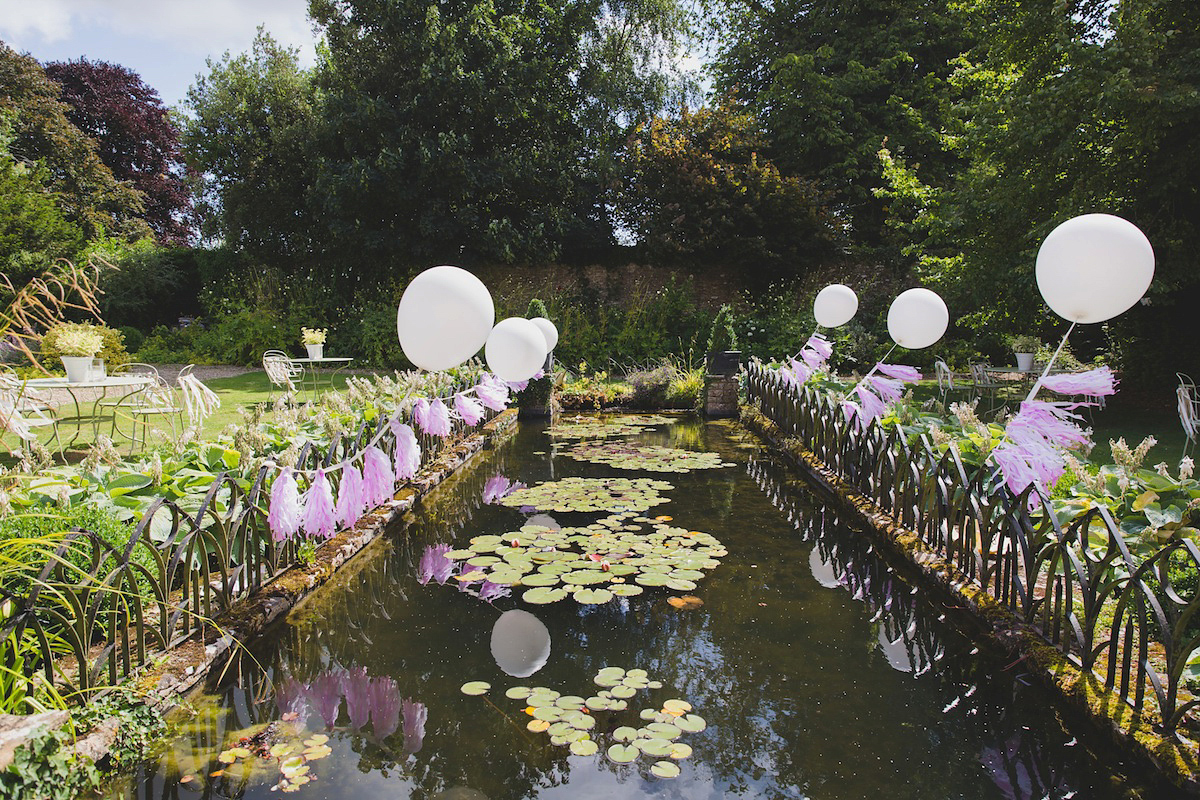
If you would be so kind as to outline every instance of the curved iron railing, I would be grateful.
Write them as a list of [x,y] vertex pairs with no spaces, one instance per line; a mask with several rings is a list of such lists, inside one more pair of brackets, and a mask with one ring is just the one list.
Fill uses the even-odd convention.
[[1188,660],[1200,643],[1200,623],[1192,620],[1200,606],[1200,593],[1187,594],[1171,584],[1170,569],[1200,572],[1200,551],[1191,540],[1171,540],[1144,560],[1133,557],[1108,510],[1096,507],[1060,526],[1047,499],[1031,487],[1015,497],[991,467],[965,465],[953,447],[941,453],[923,436],[911,444],[899,430],[887,431],[875,421],[859,432],[827,393],[793,386],[757,363],[747,369],[748,398],[789,437],[795,438],[843,479],[1012,612],[1041,631],[1046,638],[1082,670],[1091,671],[1136,712],[1164,732],[1174,734],[1200,702],[1182,687]]
[[[158,499],[145,512],[123,545],[113,546],[91,532],[76,529],[64,536],[25,596],[5,596],[9,614],[0,627],[0,674],[9,684],[22,674],[30,682],[39,673],[63,695],[84,700],[100,687],[115,684],[206,626],[296,561],[299,540],[273,541],[267,526],[268,480],[274,468],[264,465],[247,488],[228,472],[218,474],[197,512],[186,512],[170,500]],[[339,434],[326,448],[309,441],[299,451],[296,470],[311,470],[336,464],[361,452],[386,422],[381,418],[350,433]],[[421,436],[423,465],[436,460],[467,428],[458,421],[450,437]],[[384,430],[377,446],[393,456],[396,442],[390,430]],[[340,470],[327,475],[336,493]]]

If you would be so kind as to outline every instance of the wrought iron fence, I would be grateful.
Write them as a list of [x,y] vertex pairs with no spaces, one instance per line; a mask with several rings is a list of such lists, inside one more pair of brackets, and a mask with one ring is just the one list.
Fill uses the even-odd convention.
[[875,421],[860,432],[830,395],[807,387],[798,390],[769,369],[757,364],[748,367],[747,397],[789,437],[793,437],[842,478],[1013,613],[1040,630],[1046,638],[1082,670],[1091,671],[1136,712],[1168,735],[1177,732],[1200,702],[1184,689],[1185,670],[1192,652],[1200,646],[1200,591],[1174,586],[1171,574],[1200,573],[1200,551],[1190,539],[1170,540],[1146,558],[1134,558],[1108,509],[1093,508],[1060,526],[1048,499],[1032,487],[1015,497],[990,465],[967,466],[952,446],[942,451],[922,436],[911,443],[899,430],[886,430]]
[[[170,500],[158,499],[144,513],[125,543],[115,547],[90,531],[74,530],[62,538],[26,594],[4,596],[7,616],[0,627],[0,690],[7,685],[20,695],[22,681],[30,691],[37,674],[67,698],[86,699],[97,689],[123,680],[161,654],[214,623],[220,615],[297,561],[299,540],[274,541],[267,526],[269,479],[275,467],[263,466],[250,481],[229,472],[219,473],[197,511],[189,513]],[[397,442],[383,418],[371,422],[363,422],[355,432],[338,434],[327,447],[308,441],[297,454],[297,471],[328,467],[357,455],[379,433],[378,446],[392,458]],[[423,465],[431,463],[467,429],[460,420],[450,437],[420,436]],[[326,475],[336,492],[341,476],[337,470]]]

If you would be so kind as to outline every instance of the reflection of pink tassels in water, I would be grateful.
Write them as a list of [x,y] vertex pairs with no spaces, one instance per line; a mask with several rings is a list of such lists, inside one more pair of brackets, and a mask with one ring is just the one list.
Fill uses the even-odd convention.
[[372,679],[368,692],[370,699],[372,726],[376,738],[382,740],[393,734],[399,728],[401,699],[398,687],[394,679],[386,676]]
[[368,677],[366,667],[357,667],[345,671],[341,678],[341,689],[345,697],[347,710],[349,716],[352,729],[357,731],[365,727],[371,718],[371,679]]
[[412,754],[419,752],[422,748],[428,712],[424,704],[406,698],[402,705],[403,727],[404,744],[403,748],[405,753]]
[[331,728],[336,724],[340,708],[342,693],[340,676],[335,672],[330,671],[317,676],[308,683],[307,695],[313,707],[325,724],[327,728]]

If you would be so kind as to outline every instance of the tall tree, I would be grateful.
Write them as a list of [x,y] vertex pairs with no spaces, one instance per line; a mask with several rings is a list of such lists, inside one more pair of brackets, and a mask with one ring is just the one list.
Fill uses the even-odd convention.
[[251,259],[267,264],[286,274],[293,274],[309,265],[314,244],[313,220],[307,213],[308,193],[313,175],[308,147],[319,103],[310,74],[299,66],[297,51],[282,47],[260,27],[249,53],[232,56],[227,52],[220,61],[208,60],[208,75],[201,75],[189,90],[186,103],[193,115],[186,123],[183,138],[189,164],[199,174],[201,217],[207,221],[202,234]]
[[955,169],[955,158],[943,148],[939,135],[944,125],[944,106],[954,59],[970,48],[969,30],[962,20],[969,4],[948,0],[722,0],[714,4],[718,10],[719,48],[715,66],[717,88],[740,99],[761,118],[770,144],[765,153],[784,173],[812,177],[834,192],[844,218],[852,224],[856,245],[878,246],[885,231],[885,207],[872,191],[880,185],[881,170],[877,154],[884,145],[934,174],[944,175]]
[[657,118],[635,131],[626,155],[630,178],[620,207],[624,225],[639,236],[645,254],[653,260],[711,263],[743,268],[738,272],[752,283],[801,275],[828,260],[837,252],[841,237],[840,225],[824,205],[826,198],[811,181],[781,175],[776,166],[758,154],[765,144],[753,116],[722,105],[683,113],[678,119]]
[[179,141],[180,135],[156,90],[147,85],[136,73],[123,66],[101,61],[93,62],[81,57],[78,61],[56,62],[45,65],[46,74],[63,88],[61,99],[71,107],[67,114],[69,120],[97,143],[100,157],[118,180],[128,183],[144,195],[144,216],[162,244],[186,244],[192,235],[190,216],[192,208],[190,193],[184,181],[184,169]]
[[136,238],[151,231],[143,219],[144,208],[141,192],[116,180],[99,155],[96,143],[73,124],[68,117],[71,107],[60,101],[60,87],[48,78],[37,61],[0,43],[0,111],[10,111],[14,135],[8,151],[18,162],[43,165],[48,187],[58,193],[65,216],[80,227],[89,238],[102,232]]
[[354,258],[358,266],[469,259],[517,262],[574,255],[609,246],[613,239],[608,207],[615,181],[615,152],[625,130],[661,105],[667,84],[652,62],[680,35],[682,19],[674,0],[583,1],[471,0],[435,4],[424,0],[312,0],[309,9],[328,40],[328,54],[320,72],[327,105],[319,136],[318,196],[323,200],[333,258]]

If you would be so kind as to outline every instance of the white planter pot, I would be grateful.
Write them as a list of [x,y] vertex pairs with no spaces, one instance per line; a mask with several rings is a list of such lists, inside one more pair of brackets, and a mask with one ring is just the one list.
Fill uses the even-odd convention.
[[67,379],[69,383],[82,383],[89,381],[93,361],[93,357],[73,356],[60,356],[66,372]]
[[309,359],[323,359],[323,344],[305,344]]
[[1017,364],[1017,368],[1022,371],[1031,371],[1033,368],[1035,353],[1015,353]]

